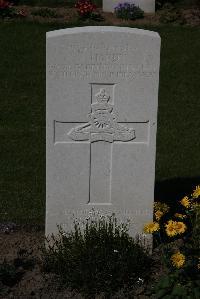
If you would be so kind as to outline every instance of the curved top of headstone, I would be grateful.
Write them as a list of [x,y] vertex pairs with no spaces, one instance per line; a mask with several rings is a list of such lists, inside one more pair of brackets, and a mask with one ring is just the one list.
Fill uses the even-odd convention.
[[144,35],[160,39],[160,37],[158,33],[153,31],[146,30],[134,28],[127,27],[107,26],[87,26],[85,27],[78,27],[63,29],[51,31],[46,33],[47,38],[52,37],[56,37],[66,35],[82,33],[102,33],[109,32],[128,33],[133,34]]

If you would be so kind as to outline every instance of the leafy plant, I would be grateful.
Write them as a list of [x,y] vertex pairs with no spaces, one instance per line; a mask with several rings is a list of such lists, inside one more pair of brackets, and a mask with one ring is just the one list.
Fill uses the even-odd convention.
[[200,298],[200,277],[199,277],[194,280],[183,277],[185,276],[177,272],[173,273],[168,273],[168,274],[161,277],[159,281],[154,287],[154,293],[158,299],[163,298],[177,299],[178,298],[189,298],[196,299]]
[[2,18],[6,18],[21,17],[25,17],[26,15],[26,14],[23,9],[19,10],[17,10],[17,9],[13,7],[13,3],[9,1],[1,0],[0,1],[0,17]]
[[75,8],[76,8],[78,13],[81,18],[90,18],[92,14],[96,9],[96,5],[95,5],[89,0],[78,0],[76,4],[75,3]]
[[103,21],[104,19],[98,11],[96,10],[97,6],[90,0],[78,0],[75,5],[75,7],[80,18],[80,19],[85,20],[89,19],[97,21]]
[[150,233],[154,234],[156,240],[160,242],[161,244],[163,263],[166,269],[167,275],[162,277],[155,288],[156,298],[200,298],[200,220],[200,185],[195,188],[190,196],[185,196],[179,201],[180,207],[178,212],[171,216],[169,207],[164,203],[156,202],[154,215],[155,217],[155,221],[144,226],[145,233]]
[[41,8],[34,10],[30,13],[35,16],[40,16],[46,18],[56,18],[60,16],[52,9],[48,8]]
[[12,3],[9,2],[4,0],[0,0],[0,17],[4,18],[7,17],[13,17],[15,14],[15,10]]
[[161,9],[166,5],[167,5],[169,4],[174,5],[178,3],[183,2],[183,0],[156,0],[155,2],[156,10]]
[[134,20],[139,18],[143,18],[144,16],[144,11],[135,5],[135,4],[127,2],[123,2],[125,3],[119,3],[115,8],[115,13],[118,18],[129,20]]
[[164,10],[160,12],[160,17],[159,19],[161,23],[166,23],[164,24],[176,22],[183,23],[183,18],[181,16],[180,11],[175,8],[171,6],[167,6],[169,7],[166,7],[166,9],[162,9]]
[[44,270],[56,273],[67,286],[78,290],[89,298],[95,294],[101,292],[110,293],[114,292],[123,287],[129,288],[135,284],[139,277],[143,279],[146,277],[151,260],[146,250],[140,243],[129,236],[128,231],[128,224],[118,224],[114,215],[110,216],[101,216],[93,211],[90,217],[84,222],[74,221],[74,231],[66,233],[60,228],[58,236],[53,236],[48,241],[48,245],[44,251]]

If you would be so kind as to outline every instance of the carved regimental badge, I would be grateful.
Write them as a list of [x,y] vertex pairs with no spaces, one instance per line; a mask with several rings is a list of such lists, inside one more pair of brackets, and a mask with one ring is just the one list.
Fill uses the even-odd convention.
[[95,95],[97,102],[92,104],[91,105],[91,113],[88,114],[89,121],[87,124],[81,125],[71,129],[68,135],[71,139],[78,141],[84,141],[88,140],[92,142],[99,141],[105,141],[111,143],[115,141],[124,141],[122,142],[130,141],[136,138],[135,131],[133,128],[129,128],[122,125],[117,122],[116,116],[113,112],[113,105],[109,104],[110,97],[103,88]]

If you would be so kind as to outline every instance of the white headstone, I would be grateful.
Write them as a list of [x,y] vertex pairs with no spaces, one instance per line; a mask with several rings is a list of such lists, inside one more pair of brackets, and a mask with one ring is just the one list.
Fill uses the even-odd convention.
[[106,215],[114,212],[119,219],[131,219],[130,234],[141,232],[144,224],[152,219],[154,194],[154,184],[158,90],[159,74],[160,38],[158,34],[154,32],[137,29],[117,27],[97,27],[84,27],[47,32],[47,134],[46,138],[47,152],[46,164],[47,168],[46,177],[47,181],[46,188],[47,199],[46,206],[46,234],[55,233],[58,225],[62,225],[66,231],[72,228],[73,217],[84,219],[93,208]]
[[145,13],[154,13],[155,11],[155,0],[121,0],[103,0],[103,11],[108,12],[114,12],[114,8],[120,3],[124,3],[126,2],[130,3],[134,3],[135,5],[140,7]]

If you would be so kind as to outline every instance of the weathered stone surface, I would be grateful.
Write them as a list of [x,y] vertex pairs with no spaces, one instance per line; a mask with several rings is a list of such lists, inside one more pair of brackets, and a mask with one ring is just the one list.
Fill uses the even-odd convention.
[[146,13],[154,13],[155,11],[155,0],[127,0],[129,1],[123,0],[103,0],[103,11],[108,12],[114,12],[114,8],[120,3],[129,2],[129,3],[133,3],[137,6],[138,6]]
[[47,151],[46,164],[47,168],[46,177],[47,181],[46,188],[47,199],[46,206],[46,234],[57,232],[56,224],[60,224],[67,230],[71,229],[73,217],[84,219],[93,208],[104,214],[115,213],[118,218],[123,219],[131,218],[131,235],[141,231],[144,223],[151,220],[153,207],[156,142],[157,107],[159,71],[160,39],[158,33],[137,29],[100,26],[96,27],[86,27],[60,30],[47,33],[47,110],[46,114],[47,124],[47,137],[46,141]]

